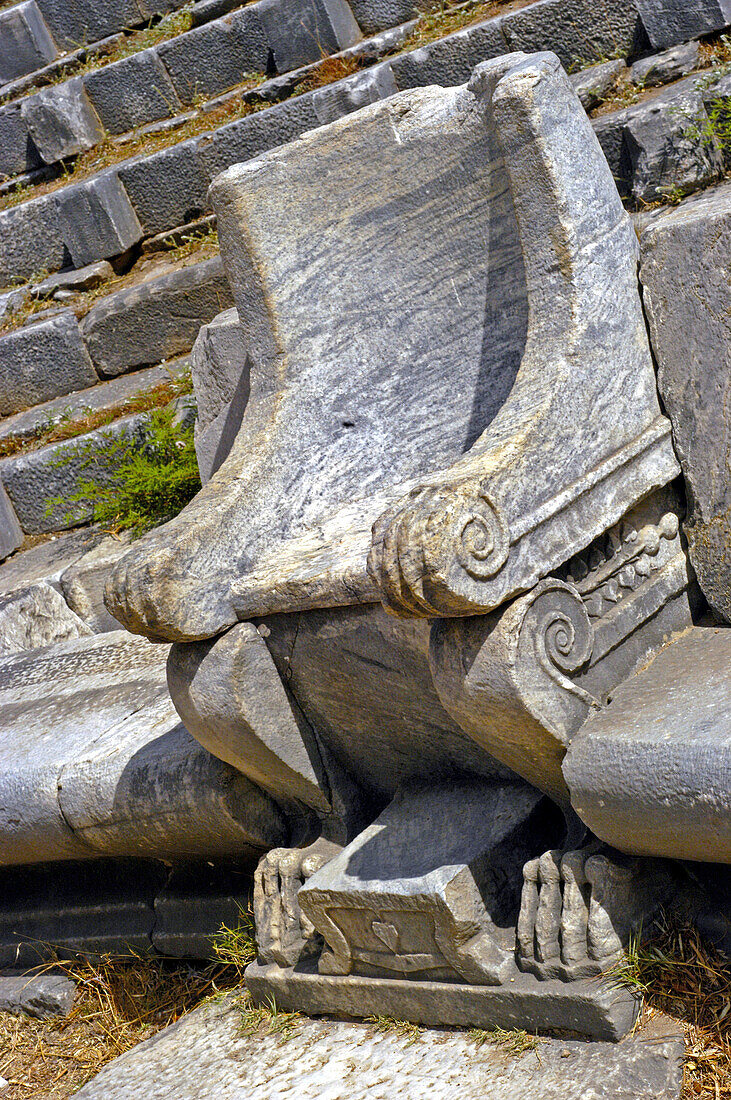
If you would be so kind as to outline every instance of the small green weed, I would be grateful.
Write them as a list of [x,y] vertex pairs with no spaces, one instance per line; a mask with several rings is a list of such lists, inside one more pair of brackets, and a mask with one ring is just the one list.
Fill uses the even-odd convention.
[[[114,479],[106,484],[100,484],[92,478],[80,478],[75,492],[62,499],[56,498],[48,503],[48,515],[61,504],[86,506],[91,515],[91,522],[98,522],[114,531],[130,529],[136,536],[173,517],[188,503],[201,487],[194,446],[193,427],[178,423],[173,404],[151,412],[141,440],[133,437],[109,437],[103,449],[104,457],[110,461],[116,471]],[[81,459],[80,468],[93,465],[100,455],[98,438],[80,443],[76,449],[69,449],[57,462],[61,466]],[[79,509],[71,509],[66,520],[78,520]]]
[[418,1025],[410,1021],[393,1018],[385,1015],[376,1015],[365,1018],[365,1022],[371,1024],[375,1031],[382,1033],[393,1033],[407,1040],[405,1045],[411,1045],[418,1040],[423,1033],[424,1029]]
[[239,913],[236,927],[232,928],[223,923],[212,941],[213,952],[218,962],[234,968],[243,982],[245,968],[256,959],[257,951],[254,922],[251,910],[239,906]]
[[278,1035],[284,1041],[292,1037],[302,1022],[302,1016],[296,1012],[285,1012],[278,1009],[275,999],[272,995],[263,1005],[255,1006],[248,997],[242,1010],[241,1021],[241,1032],[246,1035]]
[[487,1043],[497,1046],[513,1057],[519,1057],[528,1052],[533,1051],[537,1052],[539,1044],[547,1041],[520,1029],[504,1029],[498,1027],[488,1030],[473,1028],[468,1032],[469,1038],[473,1040],[479,1048]]

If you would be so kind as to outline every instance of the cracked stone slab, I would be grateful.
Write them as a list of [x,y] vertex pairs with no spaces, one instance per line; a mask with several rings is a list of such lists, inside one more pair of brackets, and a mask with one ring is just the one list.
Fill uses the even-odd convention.
[[8,594],[28,585],[45,582],[60,591],[60,577],[64,571],[101,541],[104,537],[104,532],[93,526],[72,531],[50,539],[30,549],[22,551],[0,566],[0,594]]
[[76,991],[76,982],[61,975],[42,974],[38,975],[0,976],[0,1012],[8,1012],[14,1014],[24,1014],[35,1018],[64,1017],[70,1012]]
[[566,1100],[570,1097],[598,1100],[677,1100],[680,1094],[682,1042],[675,1037],[646,1041],[636,1037],[620,1044],[551,1040],[514,1058],[490,1043],[479,1045],[466,1033],[445,1030],[422,1032],[415,1040],[392,1032],[380,1033],[367,1025],[326,1020],[301,1020],[296,1028],[281,1035],[242,1035],[240,1010],[234,995],[198,1010],[111,1063],[78,1093],[79,1100],[167,1100],[173,1094],[177,1100],[338,1100],[423,1100],[424,1095],[433,1100],[522,1100],[540,1088],[541,1100]]
[[82,618],[73,611],[56,589],[44,581],[17,591],[7,596],[0,596],[0,655],[4,655],[41,648],[57,643],[90,635],[92,631]]

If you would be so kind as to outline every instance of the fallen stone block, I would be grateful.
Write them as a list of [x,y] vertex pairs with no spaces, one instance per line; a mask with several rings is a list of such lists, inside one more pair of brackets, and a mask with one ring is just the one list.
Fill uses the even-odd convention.
[[191,355],[191,368],[198,411],[195,427],[195,446],[201,480],[204,484],[219,467],[229,452],[238,433],[250,392],[249,362],[243,333],[236,308],[221,313],[208,324],[202,326]]
[[[279,1034],[242,1035],[240,1005],[235,996],[199,1008],[176,1024],[112,1062],[78,1092],[79,1100],[128,1100],[138,1094],[152,1100],[233,1100],[244,1095],[263,1100],[285,1090],[301,1100],[321,1100],[325,1096],[348,1096],[350,1100],[367,1100],[396,1095],[402,1100],[461,1098],[465,1100],[514,1100],[534,1094],[539,1079],[541,1100],[564,1100],[568,1097],[591,1096],[593,1100],[679,1100],[684,1046],[682,1037],[649,1040],[634,1037],[622,1043],[592,1043],[563,1039],[543,1040],[521,1057],[507,1061],[504,1051],[488,1042],[479,1046],[469,1034],[441,1029],[404,1037],[395,1030],[383,1032],[367,1024],[326,1020],[294,1020],[285,1043]],[[409,982],[399,982],[402,1003],[422,997],[433,1018],[447,996],[447,986],[429,982],[432,988],[408,994]],[[277,1009],[287,1009],[290,1001],[277,999]]]
[[20,111],[34,144],[46,164],[53,164],[65,158],[77,155],[91,148],[103,138],[104,129],[85,92],[83,79],[77,78],[52,86],[22,100]]
[[2,561],[20,547],[23,541],[23,533],[10,501],[1,482],[0,483],[0,561]]
[[109,295],[92,308],[82,322],[82,332],[89,352],[100,374],[105,377],[114,376],[132,368],[172,358],[189,350],[195,341],[201,325],[232,304],[233,300],[219,256]]
[[117,167],[117,173],[127,193],[146,235],[157,234],[191,222],[209,209],[207,194],[211,179],[198,152],[198,139],[181,143],[171,148],[130,160]]
[[116,256],[126,251],[143,237],[143,232],[126,192],[115,171],[108,170],[83,182],[62,189],[54,195],[63,240],[70,254],[75,267],[82,267],[100,259]]
[[9,82],[28,73],[35,72],[57,57],[58,51],[38,6],[34,0],[26,0],[5,9],[0,14],[0,85]]
[[54,397],[92,385],[98,380],[73,311],[63,310],[36,322],[8,332],[0,338],[0,415],[4,416],[35,405]]
[[243,118],[197,139],[197,148],[205,169],[211,179],[226,168],[234,164],[248,160],[262,152],[288,143],[305,132],[316,128],[319,124],[313,101],[315,93],[310,92],[278,104],[267,109]]
[[578,66],[582,67],[610,56],[630,57],[640,51],[647,42],[634,0],[626,0],[598,6],[590,0],[540,0],[519,10],[505,14],[502,24],[509,49],[529,52],[549,50],[557,54],[565,68],[570,71]]
[[189,105],[199,96],[211,97],[227,90],[242,82],[249,74],[266,72],[270,48],[259,14],[260,5],[254,4],[234,14],[199,27],[159,45],[156,52],[168,73],[182,103]]
[[723,172],[723,155],[712,133],[701,90],[691,81],[681,90],[675,89],[664,96],[658,96],[628,113],[624,128],[625,140],[632,168],[631,193],[635,201],[648,203],[695,190],[717,180]]
[[688,513],[684,524],[691,560],[706,598],[717,613],[731,623],[731,289],[727,276],[728,258],[731,253],[731,186],[725,185],[702,194],[653,219],[641,235],[641,279],[653,347],[658,366],[658,386],[673,429],[673,439],[688,490]]
[[323,55],[331,54],[352,46],[362,38],[362,33],[346,0],[299,0],[295,3],[290,0],[259,0],[258,12],[278,73],[287,72],[321,59]]
[[32,296],[39,299],[53,297],[58,290],[84,291],[92,289],[104,283],[114,275],[114,271],[111,265],[106,260],[102,260],[78,269],[52,275],[42,281],[31,288]]
[[76,982],[62,975],[46,974],[0,977],[0,1012],[8,1012],[12,1014],[23,1014],[34,1018],[65,1017],[70,1012],[76,992]]
[[663,49],[725,28],[731,21],[731,0],[634,0],[652,47],[656,49]]
[[103,855],[162,859],[234,857],[249,861],[286,837],[281,816],[271,800],[231,767],[212,756],[185,731],[170,700],[166,680],[167,646],[153,645],[122,630],[62,643],[42,650],[0,657],[0,863],[6,866]]
[[15,291],[9,291],[0,293],[0,321],[5,321],[8,317],[22,308],[30,299],[30,294],[27,287],[22,287]]
[[8,178],[38,168],[42,163],[41,158],[30,137],[28,127],[21,112],[21,105],[16,103],[8,105],[0,109],[0,176]]
[[0,655],[38,649],[61,642],[91,635],[92,630],[67,604],[62,596],[45,581],[26,587],[6,596],[0,596]]
[[589,111],[605,99],[617,78],[626,68],[624,61],[617,59],[595,65],[571,75],[570,80],[585,110]]
[[99,40],[139,24],[143,21],[136,0],[38,0],[38,4],[55,40],[60,47],[69,50]]
[[699,66],[701,58],[698,42],[692,41],[674,47],[662,53],[636,61],[630,68],[630,77],[633,82],[644,87],[651,87],[666,84],[686,76]]
[[49,444],[36,450],[0,461],[0,473],[23,530],[27,533],[40,533],[64,529],[93,521],[93,506],[86,501],[72,502],[69,498],[79,490],[83,482],[90,481],[103,486],[114,482],[120,460],[117,451],[120,442],[142,442],[147,422],[147,414],[134,414],[72,440]]
[[156,49],[150,48],[86,74],[84,87],[106,130],[112,134],[123,134],[147,123],[173,116],[181,110],[181,103],[165,68],[159,58]]
[[574,809],[596,835],[619,850],[640,856],[656,856],[712,863],[731,863],[731,678],[731,629],[695,626],[658,653],[647,667],[616,688],[607,706],[589,716],[569,748],[563,766]]
[[505,53],[508,48],[502,29],[503,19],[498,17],[454,33],[420,48],[394,57],[389,63],[399,90],[436,84],[445,87],[459,85],[469,80],[474,67],[482,61],[497,57]]
[[120,629],[120,624],[107,612],[103,599],[106,582],[118,560],[126,551],[130,542],[129,532],[105,539],[65,570],[60,579],[60,585],[68,607],[96,633]]
[[321,124],[326,124],[378,100],[387,98],[398,91],[390,65],[386,62],[314,92],[313,103],[315,112]]
[[61,959],[81,954],[126,953],[132,950],[144,955],[151,952],[151,933],[155,921],[154,896],[163,887],[168,871],[161,863],[140,859],[97,859],[83,861],[68,860],[61,863],[43,863],[0,869],[0,893],[4,900],[0,912],[0,966],[13,969],[33,967],[48,959],[53,945]]
[[417,13],[417,4],[412,0],[350,0],[350,6],[361,30],[368,35],[373,35],[404,23],[414,18]]
[[44,582],[50,585],[60,592],[60,577],[66,569],[95,546],[105,537],[105,533],[98,528],[88,527],[60,535],[22,552],[0,565],[0,593],[7,594],[29,585]]
[[64,243],[55,195],[48,194],[10,208],[0,211],[0,285],[7,285],[20,279],[36,280],[44,273],[60,270],[66,264],[68,255]]

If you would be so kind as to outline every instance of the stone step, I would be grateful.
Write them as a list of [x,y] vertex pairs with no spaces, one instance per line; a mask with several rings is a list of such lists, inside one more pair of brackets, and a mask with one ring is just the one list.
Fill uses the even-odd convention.
[[540,1096],[541,1100],[678,1100],[681,1091],[683,1042],[669,1020],[663,1035],[631,1037],[618,1044],[560,1039],[527,1042],[524,1052],[512,1056],[491,1038],[448,1029],[409,1032],[381,1020],[370,1024],[279,1017],[268,1033],[265,1020],[253,1033],[242,1028],[241,996],[233,994],[198,1009],[174,1025],[113,1061],[77,1093],[79,1100],[123,1100],[142,1095],[149,1100],[239,1100],[270,1100],[287,1095],[303,1100],[391,1100],[422,1100],[427,1096],[434,1100],[523,1100],[528,1096]]
[[[76,266],[120,254],[145,238],[185,224],[208,210],[207,190],[212,178],[226,167],[288,142],[305,132],[394,91],[434,83],[453,85],[467,80],[475,63],[514,50],[555,50],[567,68],[617,52],[631,59],[647,51],[647,39],[633,0],[626,0],[598,18],[588,0],[562,0],[540,0],[526,7],[507,12],[389,60],[380,67],[294,97],[158,151],[129,158],[100,173],[0,211],[0,280],[30,276],[39,269],[57,270],[70,261]],[[624,136],[632,117],[622,111],[595,120],[595,127],[613,168],[623,160]],[[672,128],[672,111],[660,124]],[[644,195],[645,185],[636,189]]]
[[[0,338],[0,415],[10,417],[80,390],[86,390],[100,381],[182,356],[192,348],[201,326],[234,302],[218,255],[184,266],[157,264],[148,277],[97,300],[80,321],[72,308],[51,308],[33,315],[29,324],[6,331]],[[38,422],[32,414],[10,425],[0,422],[0,439],[16,432],[29,434]]]
[[[5,85],[41,70],[65,53],[131,29],[144,26],[157,17],[163,16],[184,6],[187,0],[83,0],[72,5],[65,0],[24,0],[0,12],[0,85]],[[0,86],[0,95],[8,90]]]
[[455,84],[467,80],[476,62],[515,50],[553,49],[568,68],[616,52],[632,57],[642,52],[647,41],[633,1],[624,0],[599,18],[589,0],[539,0],[394,59],[391,65],[393,82],[359,73],[327,88],[308,92],[151,154],[134,157],[85,180],[73,183],[0,212],[0,281],[30,277],[43,268],[54,272],[70,262],[75,266],[118,255],[146,237],[184,224],[208,209],[207,190],[212,178],[225,168],[287,142],[333,118],[333,99],[340,96],[340,115],[397,90],[430,83]]

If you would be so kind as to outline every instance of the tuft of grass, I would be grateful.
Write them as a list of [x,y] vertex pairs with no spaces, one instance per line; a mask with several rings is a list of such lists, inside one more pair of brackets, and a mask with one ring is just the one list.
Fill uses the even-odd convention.
[[326,56],[320,61],[315,69],[303,80],[296,86],[296,94],[300,94],[321,88],[345,78],[365,68],[366,64],[363,58],[353,57],[330,57]]
[[423,1033],[424,1029],[418,1025],[410,1021],[393,1018],[385,1015],[375,1015],[365,1018],[365,1022],[371,1024],[374,1030],[380,1033],[390,1033],[395,1034],[406,1040],[405,1045],[409,1046],[416,1042]]
[[[100,448],[98,439],[85,440],[58,459],[59,466],[81,459],[81,467],[95,463],[102,450],[115,470],[115,477],[105,484],[100,484],[91,478],[80,478],[76,491],[63,498],[54,498],[48,502],[48,513],[60,505],[86,505],[91,514],[90,522],[102,524],[112,532],[131,530],[134,536],[139,536],[151,528],[172,518],[194,497],[201,487],[194,445],[192,426],[179,423],[174,403],[152,411],[145,427],[143,439],[112,437]],[[67,517],[74,520],[77,510],[72,509]]]
[[231,967],[243,982],[245,968],[256,959],[257,951],[253,913],[249,910],[239,906],[237,925],[233,928],[223,924],[212,941],[212,947],[217,961],[223,965]]
[[20,438],[11,436],[0,440],[0,459],[37,449],[50,443],[66,441],[107,425],[124,416],[166,407],[173,399],[192,393],[191,373],[187,371],[179,377],[173,378],[132,396],[116,406],[101,410],[81,410],[76,413],[67,409],[58,416],[38,425],[32,434]]
[[273,996],[261,1005],[254,1005],[248,992],[242,1006],[241,1019],[241,1033],[245,1035],[279,1035],[282,1041],[286,1041],[295,1034],[303,1019],[298,1012],[286,1012],[279,1009]]
[[521,1029],[504,1029],[498,1027],[487,1030],[476,1028],[469,1029],[468,1035],[478,1047],[488,1044],[497,1046],[513,1057],[519,1057],[528,1052],[533,1051],[537,1052],[539,1044],[548,1041]]
[[621,983],[642,994],[644,1001],[644,1013],[649,1016],[662,1013],[675,1019],[681,1026],[686,1039],[683,1094],[684,1100],[719,1100],[731,1096],[731,966],[721,953],[702,938],[694,927],[678,924],[663,915],[656,924],[654,933],[645,940],[632,940],[625,957],[610,973]]
[[126,954],[106,954],[90,959],[56,961],[37,970],[61,971],[78,983],[76,999],[68,1017],[39,1020],[0,1012],[0,1075],[9,1082],[8,1097],[21,1096],[30,1100],[66,1100],[111,1061],[214,995],[235,987],[239,980],[234,970],[219,964],[196,966],[157,957],[147,957],[131,951]]
[[399,47],[399,52],[415,49],[468,26],[499,14],[501,8],[505,7],[508,0],[463,0],[457,3],[451,3],[447,0],[433,0],[419,16],[417,25],[406,39]]

